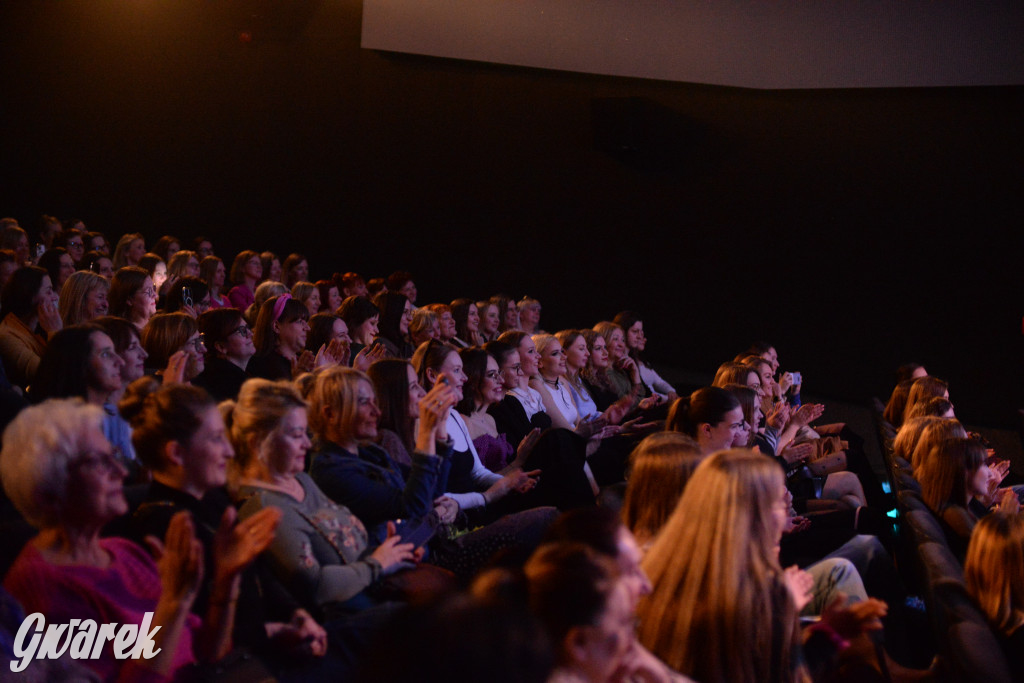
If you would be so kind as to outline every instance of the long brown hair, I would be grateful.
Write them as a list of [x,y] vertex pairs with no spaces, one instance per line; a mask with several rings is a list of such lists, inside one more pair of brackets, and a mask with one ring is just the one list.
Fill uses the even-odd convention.
[[945,440],[933,446],[926,464],[914,473],[921,483],[921,494],[925,503],[938,515],[951,506],[966,506],[969,495],[968,479],[985,463],[987,453],[984,446],[977,440],[965,438]]
[[643,565],[655,588],[639,605],[639,641],[672,668],[703,683],[785,683],[809,680],[798,653],[799,639],[795,607],[785,586],[774,546],[778,541],[771,520],[783,486],[783,471],[771,460],[744,448],[715,453],[698,466],[677,507],[646,555]]
[[367,374],[374,386],[380,411],[379,427],[391,430],[396,433],[409,452],[414,450],[414,429],[415,419],[409,413],[409,392],[408,369],[412,365],[407,361],[396,359],[383,359],[373,363],[368,369]]
[[964,578],[969,593],[989,620],[993,628],[1006,637],[1024,624],[1024,518],[1018,515],[996,511],[982,518],[973,530],[964,565]]
[[659,432],[646,437],[634,449],[629,458],[629,472],[626,491],[622,509],[622,519],[641,545],[653,540],[674,511],[689,479],[703,458],[700,448],[692,438],[677,432]]

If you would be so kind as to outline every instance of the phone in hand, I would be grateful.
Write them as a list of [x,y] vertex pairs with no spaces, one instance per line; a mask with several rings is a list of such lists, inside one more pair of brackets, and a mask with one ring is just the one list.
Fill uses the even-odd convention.
[[396,534],[400,537],[402,543],[412,543],[417,550],[428,542],[435,535],[437,524],[431,520],[436,519],[436,515],[428,515],[425,519],[421,520],[399,519],[395,521]]

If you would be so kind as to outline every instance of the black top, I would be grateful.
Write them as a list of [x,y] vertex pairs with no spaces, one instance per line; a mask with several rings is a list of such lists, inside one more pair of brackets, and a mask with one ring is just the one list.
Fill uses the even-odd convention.
[[248,374],[234,363],[226,359],[214,357],[208,357],[204,371],[191,380],[191,384],[201,387],[213,396],[218,402],[230,399],[236,399],[243,383],[249,378]]
[[[196,538],[203,544],[207,576],[193,604],[192,612],[204,616],[208,605],[210,581],[213,563],[213,541],[224,511],[231,503],[226,490],[221,487],[210,492],[202,499],[155,481],[150,483],[146,497],[131,519],[131,537],[140,544],[148,534],[163,540],[172,517],[180,510],[191,512]],[[267,638],[264,624],[269,621],[289,622],[300,605],[276,579],[259,558],[242,573],[239,599],[237,604],[233,637],[236,644],[253,647],[265,645]]]
[[245,372],[251,377],[256,377],[275,381],[292,379],[292,366],[290,361],[275,351],[265,355],[251,357]]
[[550,416],[545,412],[538,412],[530,420],[526,416],[526,412],[520,401],[512,395],[506,395],[502,401],[489,406],[488,413],[494,418],[498,432],[505,435],[514,449],[518,449],[519,444],[532,429],[539,428],[543,431],[551,427],[552,425]]

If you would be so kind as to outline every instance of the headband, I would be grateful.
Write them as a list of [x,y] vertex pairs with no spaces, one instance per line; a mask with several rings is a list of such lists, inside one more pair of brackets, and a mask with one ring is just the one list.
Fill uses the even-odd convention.
[[287,301],[293,297],[288,293],[284,293],[278,297],[278,299],[275,303],[273,313],[273,322],[277,322],[280,318],[282,314]]

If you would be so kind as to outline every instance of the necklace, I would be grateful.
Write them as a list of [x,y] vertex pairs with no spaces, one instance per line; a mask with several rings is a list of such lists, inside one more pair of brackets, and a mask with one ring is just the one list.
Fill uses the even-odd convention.
[[542,377],[544,383],[557,389],[560,389],[560,383],[559,378],[555,378],[554,382]]

